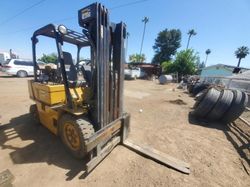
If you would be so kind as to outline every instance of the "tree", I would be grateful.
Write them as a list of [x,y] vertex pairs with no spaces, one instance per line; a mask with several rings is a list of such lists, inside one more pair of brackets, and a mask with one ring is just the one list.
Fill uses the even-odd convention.
[[203,61],[204,62],[197,61],[196,63],[196,67],[197,69],[201,69],[205,68],[205,62]]
[[200,75],[201,72],[204,67],[205,69],[205,62],[203,61],[204,62],[200,62],[199,59],[196,63],[196,70],[195,74]]
[[189,30],[187,34],[189,35],[188,40],[187,46],[186,49],[188,49],[191,37],[196,35],[197,34],[194,29],[190,29],[192,30]]
[[180,43],[181,41],[181,31],[178,29],[172,29],[170,30],[166,29],[160,32],[159,32],[154,44],[153,48],[155,52],[155,56],[153,58],[152,62],[156,64],[161,64],[162,62],[171,60],[174,55],[176,54],[177,50],[181,45]]
[[206,54],[205,67],[207,63],[208,56],[211,52],[210,48],[209,50],[208,48],[205,52]]
[[37,60],[47,63],[52,63],[56,64],[58,60],[58,58],[56,54],[57,53],[53,53],[46,55],[47,54],[43,54],[43,56],[39,59]]
[[238,66],[239,68],[241,61],[241,59],[246,57],[249,53],[249,48],[245,46],[242,46],[238,48],[235,52],[236,57],[239,59],[238,62],[237,68]]
[[141,62],[139,63],[145,62],[146,59],[145,54],[140,54],[142,55],[135,53],[137,54],[133,54],[129,56],[129,61],[132,62]]
[[166,74],[174,73],[173,70],[173,62],[171,61],[166,61],[162,63],[161,66],[163,70],[163,73]]
[[195,73],[197,69],[196,67],[199,62],[199,56],[194,51],[194,50],[189,49],[187,50],[183,50],[177,53],[176,56],[175,60],[172,62],[167,61],[163,63],[162,62],[163,71],[166,73],[178,73],[179,75],[179,77],[186,75],[191,75]]
[[194,74],[196,69],[196,65],[199,60],[199,59],[198,55],[194,53],[194,50],[189,49],[187,50],[183,50],[179,52],[176,54],[176,58],[173,64],[174,64],[173,69],[172,71],[177,72],[181,76],[186,75],[190,75]]
[[147,17],[143,17],[145,18],[141,21],[144,22],[144,26],[142,39],[140,51],[140,55],[142,55],[142,50],[144,39],[146,27],[146,25],[149,20],[149,18]]

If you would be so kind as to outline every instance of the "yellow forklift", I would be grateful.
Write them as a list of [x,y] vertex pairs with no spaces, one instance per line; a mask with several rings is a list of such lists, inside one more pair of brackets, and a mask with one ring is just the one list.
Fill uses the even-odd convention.
[[[79,24],[82,28],[82,33],[71,30],[62,25],[57,26],[52,24],[49,24],[35,31],[32,37],[32,47],[34,66],[34,80],[29,80],[28,83],[30,98],[35,101],[35,105],[30,106],[30,112],[43,125],[56,135],[60,136],[68,151],[77,158],[85,158],[90,160],[86,165],[86,173],[90,172],[99,162],[105,158],[117,144],[121,143],[129,148],[171,167],[175,168],[175,163],[171,165],[162,154],[154,150],[139,146],[130,141],[126,140],[128,134],[129,128],[130,115],[123,111],[123,92],[125,52],[126,26],[124,23],[110,23],[108,10],[102,5],[98,3],[94,3],[78,11],[78,20]],[[39,42],[38,37],[47,37],[53,39],[56,43],[58,58],[57,64],[41,67],[37,65],[36,46]],[[80,63],[80,56],[81,50],[87,47],[90,48],[91,58],[88,68]],[[71,53],[63,50],[65,43],[76,45],[77,54],[76,63],[73,59]],[[185,167],[178,169],[185,173],[189,173],[189,169]]]

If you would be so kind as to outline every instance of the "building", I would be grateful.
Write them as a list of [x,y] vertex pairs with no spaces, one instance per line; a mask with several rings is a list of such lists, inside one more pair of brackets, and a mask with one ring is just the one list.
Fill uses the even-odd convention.
[[19,57],[19,56],[13,53],[11,48],[9,51],[10,52],[0,52],[0,65],[1,65],[8,59],[18,59]]
[[[202,69],[201,74],[200,76],[203,77],[219,77],[232,76],[233,74],[234,69],[235,71],[236,66],[232,66],[221,64],[215,64],[217,65],[212,65],[204,68]],[[240,68],[240,72],[243,72],[248,70],[250,69],[244,68]]]
[[150,77],[154,75],[158,77],[159,76],[161,75],[162,70],[160,65],[156,64],[147,63],[131,62],[133,63],[128,63],[124,64],[124,68],[126,69],[127,68],[129,69],[137,67],[137,68],[141,68],[142,71],[146,73],[147,77]]
[[6,52],[0,52],[0,65],[1,65],[8,59],[10,59],[10,54]]

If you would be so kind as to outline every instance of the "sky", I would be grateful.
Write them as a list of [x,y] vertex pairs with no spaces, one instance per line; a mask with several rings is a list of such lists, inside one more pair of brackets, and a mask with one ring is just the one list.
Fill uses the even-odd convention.
[[[150,62],[154,55],[153,45],[158,33],[165,29],[180,29],[182,33],[181,47],[178,51],[182,50],[186,48],[188,36],[187,31],[193,28],[198,34],[190,39],[190,48],[192,48],[199,54],[201,61],[205,60],[205,52],[208,47],[212,51],[208,58],[207,65],[211,65],[220,63],[230,65],[237,65],[237,60],[234,53],[237,48],[244,45],[250,47],[250,0],[244,0],[172,0],[101,0],[100,2],[106,6],[110,11],[110,20],[115,23],[122,21],[126,23],[127,29],[130,34],[128,42],[128,49],[127,56],[135,53],[139,53],[142,38],[143,26],[142,18],[146,16],[150,18],[147,24],[144,43],[142,52],[146,55],[146,61]],[[32,58],[31,47],[31,42],[30,38],[35,30],[49,23],[62,24],[71,29],[81,32],[81,28],[78,24],[77,16],[78,10],[94,2],[90,0],[18,0],[0,0],[0,51],[7,51],[11,49],[18,54],[20,58]],[[42,40],[39,46],[38,54],[55,52],[55,46],[52,41]],[[250,55],[241,61],[241,66],[250,68]],[[39,4],[21,13],[20,12],[37,3]]]

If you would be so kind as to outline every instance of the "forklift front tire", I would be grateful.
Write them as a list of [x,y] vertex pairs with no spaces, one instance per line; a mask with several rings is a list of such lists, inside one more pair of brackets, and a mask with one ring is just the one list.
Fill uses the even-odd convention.
[[62,140],[66,148],[75,158],[80,159],[84,158],[88,155],[88,151],[87,153],[86,150],[85,140],[94,134],[94,129],[92,124],[88,121],[80,117],[81,118],[68,114],[64,114],[59,121],[59,133]]

